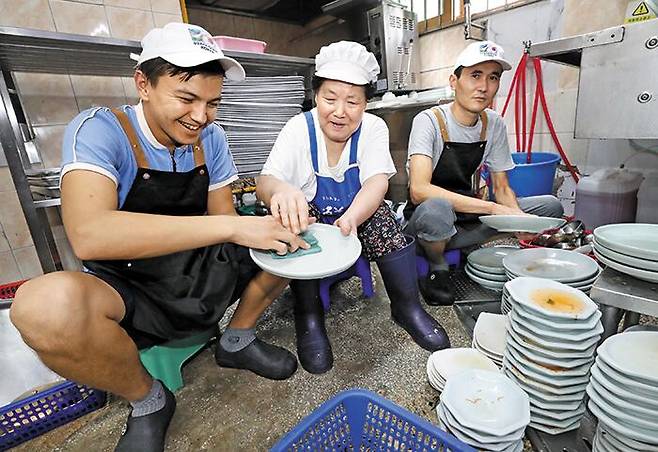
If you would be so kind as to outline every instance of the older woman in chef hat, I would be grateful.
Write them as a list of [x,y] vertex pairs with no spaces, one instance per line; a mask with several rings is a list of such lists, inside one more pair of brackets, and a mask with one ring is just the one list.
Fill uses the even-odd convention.
[[[391,210],[384,202],[389,180],[396,172],[389,150],[389,135],[387,126],[381,118],[365,112],[367,101],[380,70],[375,56],[359,43],[340,41],[323,47],[315,58],[316,70],[312,83],[316,107],[290,119],[280,133],[257,182],[257,194],[270,208],[272,213],[284,226],[296,233],[306,230],[311,216],[321,222],[339,226],[343,234],[357,234],[366,257],[378,264],[390,302],[392,319],[408,332],[414,341],[423,348],[432,351],[450,347],[446,331],[420,306],[413,239],[404,236]],[[318,294],[317,281],[293,281],[291,285],[295,298],[295,320],[298,356],[303,368],[312,373],[324,373],[333,366],[333,356],[324,323],[324,313]]]

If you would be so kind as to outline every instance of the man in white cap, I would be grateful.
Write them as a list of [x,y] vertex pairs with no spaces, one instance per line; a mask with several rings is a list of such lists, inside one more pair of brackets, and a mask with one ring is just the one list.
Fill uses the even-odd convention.
[[[490,41],[470,43],[459,55],[449,82],[455,93],[455,101],[423,111],[414,118],[408,146],[409,186],[409,199],[404,213],[408,222],[404,230],[416,237],[430,264],[430,273],[419,283],[425,301],[431,305],[448,305],[454,302],[454,288],[449,279],[448,266],[443,257],[444,249],[456,249],[479,244],[493,237],[497,233],[478,221],[479,215],[517,215],[527,213],[545,216],[560,217],[564,211],[557,198],[549,195],[523,198],[518,199],[509,184],[506,172],[514,168],[507,137],[507,130],[503,120],[496,112],[488,108],[498,91],[501,75],[512,67],[503,57],[503,48]],[[476,198],[477,185],[473,183],[473,177],[482,164],[486,164],[491,176],[491,189],[495,196],[495,202]]]
[[[416,343],[430,352],[450,346],[446,331],[420,306],[415,263],[415,246],[412,238],[404,236],[391,210],[384,202],[389,179],[396,171],[389,149],[388,130],[383,120],[365,111],[367,101],[380,70],[374,55],[356,42],[341,41],[322,48],[316,58],[316,72],[312,82],[315,96],[316,108],[291,118],[280,133],[258,180],[257,194],[270,208],[273,216],[295,233],[305,230],[309,222],[309,215],[321,222],[338,225],[344,235],[357,234],[367,259],[377,262],[390,301],[392,319],[405,329]],[[324,373],[333,366],[333,357],[324,322],[324,311],[318,296],[318,281],[292,281],[291,286],[296,300],[294,305],[298,357],[303,367],[311,373]]]
[[10,316],[24,338],[46,364],[63,377],[117,394],[128,400],[132,408],[117,451],[163,451],[166,430],[176,408],[173,394],[142,367],[137,349],[216,328],[227,307],[240,298],[240,302],[214,353],[219,366],[248,369],[269,379],[287,379],[297,369],[296,357],[285,349],[264,343],[254,336],[254,325],[268,305],[281,293],[288,281],[260,271],[250,258],[247,247],[285,252],[310,246],[280,225],[273,217],[239,217],[234,210],[230,183],[238,177],[223,129],[214,123],[224,80],[243,80],[245,73],[239,62],[224,56],[205,29],[184,23],[173,23],[150,31],[142,41],[142,54],[131,56],[138,61],[134,76],[140,104],[113,109],[98,107],[81,112],[69,125],[64,136],[61,184],[63,220],[71,246],[84,264],[85,272],[55,272],[29,281],[19,289]]

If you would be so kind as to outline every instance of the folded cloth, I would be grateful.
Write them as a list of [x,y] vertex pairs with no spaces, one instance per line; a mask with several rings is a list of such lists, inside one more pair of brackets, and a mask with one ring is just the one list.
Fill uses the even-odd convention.
[[318,253],[322,251],[322,248],[319,246],[317,238],[309,231],[307,231],[299,235],[300,238],[310,245],[309,249],[298,248],[295,252],[290,253],[290,252],[284,255],[278,255],[275,251],[271,251],[271,254],[274,259],[283,259],[294,258],[302,256],[307,255]]

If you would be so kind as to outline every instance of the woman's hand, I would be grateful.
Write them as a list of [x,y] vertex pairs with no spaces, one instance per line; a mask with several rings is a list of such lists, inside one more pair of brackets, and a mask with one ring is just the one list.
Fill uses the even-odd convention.
[[308,204],[304,195],[300,189],[290,187],[273,194],[270,199],[270,210],[272,215],[282,226],[295,234],[299,234],[307,229],[309,224],[313,223],[316,219],[308,217]]
[[357,228],[358,226],[356,220],[350,216],[346,213],[335,221],[334,225],[339,227],[343,235],[346,236],[351,235],[349,234],[357,235]]

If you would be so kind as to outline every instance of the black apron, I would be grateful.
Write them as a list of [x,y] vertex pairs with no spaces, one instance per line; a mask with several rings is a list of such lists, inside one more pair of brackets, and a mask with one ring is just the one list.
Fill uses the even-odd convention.
[[[108,283],[118,279],[129,288],[134,296],[132,312],[127,312],[122,324],[139,345],[153,344],[153,338],[166,339],[180,338],[204,331],[217,324],[230,304],[236,300],[252,275],[245,275],[244,256],[245,250],[233,244],[220,244],[156,257],[127,260],[84,261],[84,266],[102,279],[107,276]],[[134,129],[126,113],[119,110],[113,110],[127,136],[136,159],[138,170],[126,199],[120,210],[124,211],[160,215],[188,216],[206,215],[209,183],[209,177],[200,140],[193,147],[195,166],[193,170],[181,173],[149,169],[148,164]],[[141,334],[147,339],[140,342],[135,336]],[[253,262],[246,266],[254,269]]]
[[[443,141],[443,149],[438,162],[432,173],[431,184],[465,196],[476,196],[477,189],[476,174],[482,160],[486,144],[486,135],[488,122],[486,112],[481,112],[480,117],[482,127],[479,141],[470,143],[450,142],[447,129],[442,110],[435,106],[432,111],[437,119]],[[480,214],[456,212],[457,222],[462,223],[472,222],[478,219]],[[404,210],[405,219],[410,219],[417,206],[411,200],[410,194]]]

